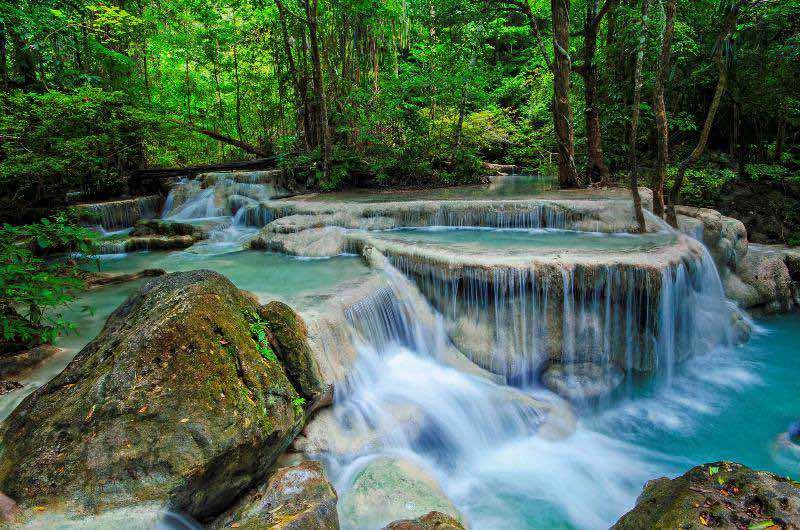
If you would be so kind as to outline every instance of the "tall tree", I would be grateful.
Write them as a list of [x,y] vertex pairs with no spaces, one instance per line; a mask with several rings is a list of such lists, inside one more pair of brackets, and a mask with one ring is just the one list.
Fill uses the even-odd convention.
[[587,144],[587,155],[586,182],[599,181],[603,184],[609,184],[609,170],[604,161],[600,124],[598,87],[600,79],[599,70],[596,60],[597,42],[600,24],[604,16],[618,4],[620,0],[606,0],[601,9],[598,0],[586,0],[586,20],[583,32],[584,39],[583,62],[576,70],[584,79],[585,113]]
[[634,71],[634,91],[633,106],[630,129],[629,163],[632,195],[639,232],[646,232],[646,226],[638,184],[638,166],[636,146],[637,142],[637,135],[643,79],[642,71],[643,69],[644,47],[646,39],[649,14],[649,0],[642,0],[642,13],[640,33],[638,41]]
[[580,185],[575,162],[574,139],[574,124],[572,107],[569,100],[572,66],[569,52],[570,0],[551,0],[553,32],[554,61],[552,62],[554,91],[553,116],[558,152],[558,179],[560,188],[574,188]]
[[308,26],[310,50],[312,61],[312,82],[314,98],[315,119],[317,123],[318,145],[322,146],[322,162],[325,181],[328,182],[330,176],[331,134],[328,121],[325,87],[322,72],[322,64],[318,34],[318,0],[304,0],[306,16],[306,22]]
[[663,218],[664,214],[664,188],[669,160],[669,129],[665,103],[665,86],[670,67],[671,42],[674,33],[676,6],[677,0],[666,0],[665,9],[665,23],[663,33],[654,92],[654,109],[657,132],[657,162],[651,185],[653,193],[653,208],[656,215]]
[[725,43],[728,39],[736,25],[739,13],[743,5],[747,3],[747,0],[738,0],[731,8],[724,20],[721,30],[717,37],[714,47],[713,60],[717,68],[718,79],[714,95],[704,122],[697,144],[688,157],[681,162],[669,196],[669,200],[667,208],[667,220],[672,226],[677,228],[677,216],[675,210],[675,206],[679,198],[686,172],[699,160],[705,150],[713,123],[723,95],[727,87],[728,77],[727,65],[724,54]]

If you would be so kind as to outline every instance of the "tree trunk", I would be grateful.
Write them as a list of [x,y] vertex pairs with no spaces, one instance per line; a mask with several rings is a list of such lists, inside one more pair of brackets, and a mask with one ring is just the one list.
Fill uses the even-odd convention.
[[634,89],[633,106],[630,129],[629,163],[632,195],[639,232],[646,232],[646,224],[642,207],[641,198],[638,186],[638,167],[636,147],[637,134],[641,100],[643,60],[649,13],[649,0],[642,0],[642,21],[636,55],[634,71]]
[[670,66],[671,43],[674,32],[674,26],[677,0],[667,0],[665,8],[665,25],[662,37],[662,43],[654,92],[654,109],[658,141],[656,170],[651,184],[653,195],[653,208],[656,215],[663,218],[664,214],[664,188],[669,160],[669,128],[665,105],[665,86]]
[[295,97],[296,132],[298,137],[299,142],[307,153],[312,147],[311,140],[313,139],[310,112],[310,105],[308,101],[307,88],[304,75],[299,75],[293,53],[286,19],[285,8],[280,0],[275,0],[276,7],[278,8],[279,21],[281,28],[284,51],[286,56]]
[[186,52],[187,54],[185,58],[185,75],[186,97],[186,107],[187,117],[191,119],[191,95],[190,74],[188,50]]
[[553,40],[554,50],[553,73],[554,94],[553,115],[558,153],[558,176],[560,188],[572,188],[580,186],[574,158],[574,133],[572,108],[569,99],[569,94],[571,69],[571,59],[569,53],[569,16],[570,0],[551,0],[553,27],[554,36]]
[[248,153],[256,155],[265,158],[271,155],[269,153],[247,143],[221,134],[217,132],[205,129],[190,122],[188,123],[176,120],[172,120],[174,123],[190,129],[198,133],[227,144],[232,145]]
[[7,34],[4,22],[0,22],[0,81],[2,84],[3,91],[8,91],[8,71],[7,48]]
[[[595,59],[597,47],[598,30],[603,14],[599,13],[599,0],[587,0],[586,20],[584,32],[584,63],[581,71],[584,77],[585,113],[587,144],[587,153],[586,182],[599,182],[605,185],[609,185],[609,170],[604,162],[598,104],[599,71]],[[604,10],[616,3],[609,0],[604,7]]]
[[783,108],[778,124],[773,158],[775,162],[780,162],[783,156],[786,133],[787,123],[785,112]]
[[322,158],[324,178],[328,183],[330,172],[331,138],[327,115],[325,92],[317,31],[317,10],[318,0],[304,0],[309,35],[310,51],[312,59],[312,84],[315,101],[314,103],[317,126],[318,144],[322,146]]
[[461,87],[461,95],[459,105],[459,111],[458,118],[455,130],[453,151],[450,160],[454,159],[461,147],[462,142],[463,124],[466,111],[466,106],[468,97],[467,90],[471,76],[477,61],[477,50],[481,37],[480,29],[476,38],[476,42],[472,50],[469,65],[469,71]]
[[14,73],[16,78],[21,78],[21,88],[26,89],[33,87],[36,83],[36,61],[32,51],[28,43],[14,32],[12,27],[10,33],[12,40],[14,55],[13,65]]
[[234,71],[235,93],[235,122],[238,139],[241,141],[244,135],[241,119],[241,86],[238,65],[238,55],[236,42],[234,40],[233,47],[233,61]]
[[727,67],[723,55],[723,44],[735,26],[740,8],[747,0],[739,0],[731,9],[725,20],[721,31],[716,40],[713,59],[717,67],[719,77],[714,96],[707,115],[697,144],[688,157],[681,162],[670,194],[667,209],[667,220],[671,226],[677,228],[677,219],[675,208],[685,176],[687,170],[697,162],[704,152],[713,123],[723,95],[727,87],[728,76]]

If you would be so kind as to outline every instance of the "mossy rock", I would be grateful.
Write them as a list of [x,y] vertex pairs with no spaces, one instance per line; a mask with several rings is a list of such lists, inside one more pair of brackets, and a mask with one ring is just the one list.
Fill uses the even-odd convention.
[[183,223],[158,219],[150,219],[146,220],[141,220],[137,222],[131,236],[174,236],[189,235],[201,237],[204,236],[202,230],[196,226],[188,223]]
[[314,461],[303,461],[297,465],[277,469],[266,483],[248,493],[235,508],[217,520],[211,527],[217,529],[237,527],[241,530],[259,530],[268,528],[275,530],[338,530],[337,495],[325,476],[321,463]]
[[40,505],[84,513],[153,501],[161,501],[168,507],[204,521],[228,508],[236,497],[262,480],[270,466],[301,429],[304,418],[291,402],[299,396],[279,363],[263,358],[249,330],[258,304],[218,273],[203,270],[166,275],[149,282],[112,313],[99,335],[80,352],[64,371],[24,400],[3,424],[0,433],[0,489],[23,506]]
[[800,483],[763,471],[755,471],[743,465],[731,462],[716,462],[695,467],[676,479],[660,478],[648,482],[637,501],[635,508],[626,514],[612,527],[616,530],[636,530],[645,529],[660,530],[716,528],[800,528]]
[[464,527],[458,521],[451,517],[440,512],[433,511],[423,516],[415,519],[400,520],[389,524],[382,530],[464,530]]
[[262,319],[266,322],[270,332],[270,344],[285,368],[290,378],[296,385],[298,391],[311,401],[317,401],[324,395],[328,393],[315,356],[308,343],[308,332],[305,324],[301,317],[289,306],[279,301],[272,301],[260,309],[259,313]]

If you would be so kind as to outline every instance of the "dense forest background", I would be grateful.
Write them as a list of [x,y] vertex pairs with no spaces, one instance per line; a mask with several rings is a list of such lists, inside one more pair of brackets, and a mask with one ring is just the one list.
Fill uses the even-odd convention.
[[772,239],[793,242],[800,232],[785,227],[797,203],[785,202],[787,187],[797,186],[800,151],[800,2],[792,0],[483,0],[115,0],[18,0],[0,3],[0,71],[3,89],[0,137],[0,217],[17,219],[25,208],[54,208],[78,199],[102,199],[126,194],[126,176],[136,168],[200,164],[273,156],[305,186],[325,190],[354,186],[426,186],[479,182],[485,161],[509,164],[558,178],[564,186],[628,183],[631,175],[669,195],[677,175],[683,202],[710,206],[750,185],[752,194],[777,193],[785,199],[777,208],[784,221]]

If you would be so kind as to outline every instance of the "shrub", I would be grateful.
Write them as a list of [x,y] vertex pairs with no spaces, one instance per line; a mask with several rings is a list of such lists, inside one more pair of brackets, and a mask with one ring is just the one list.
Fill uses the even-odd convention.
[[83,287],[75,260],[59,259],[46,256],[51,251],[70,250],[88,254],[92,247],[92,232],[75,224],[69,214],[61,214],[51,219],[44,219],[39,223],[21,226],[4,225],[0,235],[0,314],[2,318],[2,337],[0,349],[7,352],[54,341],[61,334],[73,330],[75,325],[63,319],[58,309],[74,302],[75,292]]

